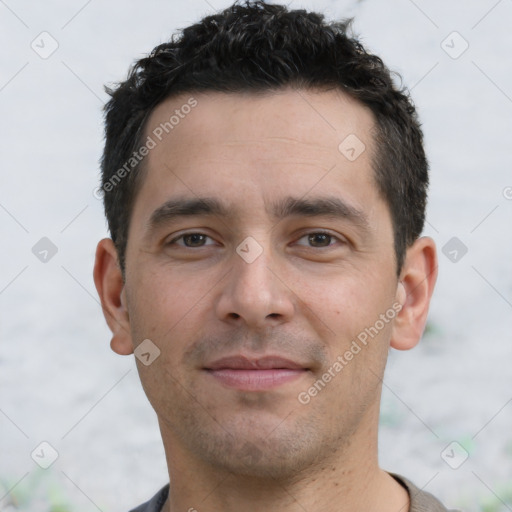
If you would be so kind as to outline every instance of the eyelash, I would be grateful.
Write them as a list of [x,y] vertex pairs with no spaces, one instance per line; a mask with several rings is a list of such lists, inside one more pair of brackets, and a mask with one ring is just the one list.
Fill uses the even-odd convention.
[[[346,244],[346,242],[340,238],[327,231],[319,230],[314,230],[316,231],[311,231],[304,234],[299,238],[298,237],[297,241],[309,236],[314,235],[325,235],[337,241],[342,244]],[[212,239],[212,238],[205,234],[200,232],[187,232],[189,233],[184,233],[168,242],[166,245],[175,245],[178,240],[184,239],[184,237],[194,235],[200,235]],[[309,246],[307,248],[314,249],[325,249],[330,248],[334,245],[330,244],[327,246],[319,247]],[[194,247],[178,244],[182,247],[191,249],[205,247],[205,245],[202,245]],[[207,245],[212,245],[211,243]]]

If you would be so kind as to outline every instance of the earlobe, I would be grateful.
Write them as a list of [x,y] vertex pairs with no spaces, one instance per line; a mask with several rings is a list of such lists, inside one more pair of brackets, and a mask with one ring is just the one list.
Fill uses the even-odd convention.
[[126,297],[126,291],[118,261],[116,249],[112,240],[108,238],[102,240],[98,243],[94,268],[94,282],[100,298],[103,312],[107,323],[113,335],[111,342],[111,346],[112,350],[121,355],[128,355],[133,353],[133,347],[130,328]]
[[437,277],[437,260],[435,242],[429,237],[421,237],[410,246],[407,252],[397,288],[396,299],[403,306],[395,318],[393,328],[390,345],[394,348],[400,350],[407,350],[412,348],[419,342],[425,327],[430,301]]

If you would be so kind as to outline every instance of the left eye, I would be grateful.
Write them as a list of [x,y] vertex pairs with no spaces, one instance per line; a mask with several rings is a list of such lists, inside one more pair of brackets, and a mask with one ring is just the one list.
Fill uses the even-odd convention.
[[[201,247],[205,245],[213,245],[205,243],[207,239],[211,239],[210,237],[204,234],[200,233],[188,233],[180,236],[174,239],[169,243],[170,245],[174,244],[187,247]],[[184,243],[176,243],[181,240]]]
[[[332,245],[331,241],[340,241],[340,239],[329,233],[323,232],[314,232],[303,235],[298,241],[306,239],[306,243],[310,244],[310,247],[328,247]],[[302,243],[298,245],[303,245]]]

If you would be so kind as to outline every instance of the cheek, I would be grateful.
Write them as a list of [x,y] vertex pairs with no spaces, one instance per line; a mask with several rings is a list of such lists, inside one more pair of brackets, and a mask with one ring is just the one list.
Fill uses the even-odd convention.
[[332,329],[336,332],[350,332],[350,328],[362,326],[370,320],[375,321],[379,314],[379,310],[385,302],[383,295],[371,282],[363,281],[353,276],[341,275],[337,278],[332,276],[323,280],[317,280],[315,286],[306,286],[298,293],[304,305],[312,311]]
[[316,329],[318,338],[323,339],[331,362],[335,361],[338,356],[342,356],[349,350],[357,351],[350,364],[351,367],[369,366],[379,371],[382,361],[386,358],[391,331],[392,323],[388,317],[382,322],[381,317],[391,306],[390,292],[383,285],[379,287],[376,280],[372,286],[371,281],[345,277],[338,279],[331,279],[322,286],[318,287],[312,287],[302,296],[308,299],[303,302],[304,306],[302,314],[309,318],[309,324]]
[[164,273],[147,273],[132,282],[131,289],[134,293],[128,293],[130,314],[130,321],[132,332],[135,332],[138,338],[142,337],[158,340],[171,333],[173,329],[178,329],[183,320],[194,312],[194,306],[200,298],[200,294],[196,287],[188,285],[183,279],[178,279]]
[[[178,278],[170,273],[159,272],[152,275],[151,273],[141,274],[140,278],[132,281],[132,293],[128,294],[129,299],[130,326],[135,346],[147,339],[151,340],[160,350],[159,356],[148,367],[136,361],[142,385],[153,407],[160,407],[166,402],[170,408],[179,398],[183,385],[189,387],[186,374],[181,366],[182,357],[188,343],[198,336],[200,323],[199,315],[203,320],[205,315],[204,304],[201,300],[205,293],[205,289],[197,283],[191,283],[182,276]],[[187,400],[186,396],[180,400]]]

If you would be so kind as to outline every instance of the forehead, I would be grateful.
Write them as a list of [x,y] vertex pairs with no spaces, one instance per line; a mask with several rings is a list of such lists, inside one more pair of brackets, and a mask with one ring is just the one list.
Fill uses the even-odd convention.
[[233,204],[238,202],[241,210],[246,206],[254,210],[255,200],[260,198],[263,206],[285,195],[301,196],[313,192],[341,193],[355,206],[374,201],[377,194],[371,163],[374,150],[373,132],[375,124],[372,111],[340,90],[325,91],[283,89],[262,94],[248,93],[221,93],[217,92],[184,94],[165,100],[154,109],[146,124],[144,140],[151,141],[152,148],[145,157],[142,185],[136,200],[132,218],[149,218],[153,209],[173,196],[227,196]]
[[375,124],[373,115],[370,109],[339,89],[325,90],[283,88],[275,91],[236,93],[222,93],[218,92],[182,94],[164,101],[154,109],[145,127],[146,135],[153,135],[160,146],[173,144],[173,152],[187,151],[187,147],[180,147],[180,143],[194,132],[208,146],[212,146],[265,141],[270,148],[272,140],[285,141],[305,145],[305,151],[313,149],[339,150],[338,146],[348,135],[358,136],[367,147],[373,145],[371,134]]

